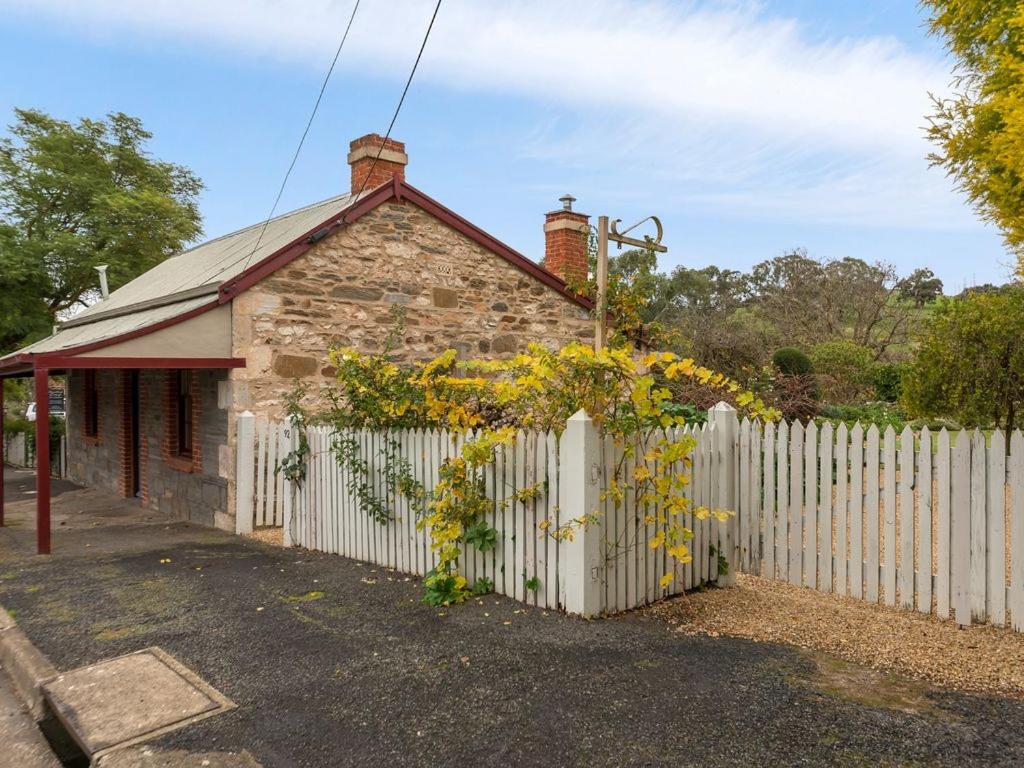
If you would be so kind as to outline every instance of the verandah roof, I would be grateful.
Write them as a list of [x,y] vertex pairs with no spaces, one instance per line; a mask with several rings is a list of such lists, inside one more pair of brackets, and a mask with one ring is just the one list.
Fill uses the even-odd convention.
[[[260,223],[212,240],[173,256],[59,326],[54,334],[0,359],[0,378],[25,375],[31,372],[34,358],[57,356],[66,351],[78,355],[80,351],[151,329],[156,333],[168,323],[216,303],[219,286],[239,275],[247,268],[272,255],[324,221],[341,214],[354,199],[347,193],[279,216],[265,225]],[[135,356],[154,358],[180,357],[181,346],[174,337],[193,333],[186,320],[177,333],[147,339],[146,349],[134,349]],[[230,318],[220,334],[209,320],[204,322],[205,336],[192,336],[193,346],[219,347],[218,358],[230,356]],[[88,357],[118,356],[120,344],[113,344],[105,353],[85,352]],[[210,357],[196,350],[187,357]],[[208,343],[223,339],[228,341],[227,346]]]

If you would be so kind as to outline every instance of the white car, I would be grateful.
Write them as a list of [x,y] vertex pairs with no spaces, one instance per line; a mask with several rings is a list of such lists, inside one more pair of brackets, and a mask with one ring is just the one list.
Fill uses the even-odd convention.
[[[36,422],[37,412],[36,404],[35,401],[28,403],[25,414],[26,420],[30,422]],[[66,415],[64,411],[51,409],[51,415],[63,419]]]

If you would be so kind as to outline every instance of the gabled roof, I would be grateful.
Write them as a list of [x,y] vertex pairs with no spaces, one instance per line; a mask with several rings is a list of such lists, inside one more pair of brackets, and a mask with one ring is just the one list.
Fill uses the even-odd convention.
[[208,241],[169,258],[115,291],[105,300],[91,306],[62,326],[67,327],[91,321],[116,310],[121,310],[208,287],[207,293],[214,293],[223,282],[237,276],[249,266],[258,263],[322,222],[335,218],[350,205],[352,198],[347,193],[276,217],[266,224],[260,223]]
[[410,201],[514,266],[589,310],[593,303],[568,288],[564,281],[397,177],[393,181],[355,198],[348,193],[276,217],[266,224],[260,223],[214,239],[169,258],[62,325],[55,334],[0,359],[0,375],[24,370],[31,360],[54,356],[62,359],[159,330],[219,306],[287,264],[328,235],[351,223],[390,199]]

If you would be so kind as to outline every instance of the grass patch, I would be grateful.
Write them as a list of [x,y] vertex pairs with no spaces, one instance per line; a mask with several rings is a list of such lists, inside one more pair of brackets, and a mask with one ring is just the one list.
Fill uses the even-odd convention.
[[918,681],[906,680],[820,653],[808,653],[816,665],[816,671],[807,682],[815,689],[828,695],[878,709],[889,709],[915,714],[940,714],[929,697],[932,689],[928,684]]

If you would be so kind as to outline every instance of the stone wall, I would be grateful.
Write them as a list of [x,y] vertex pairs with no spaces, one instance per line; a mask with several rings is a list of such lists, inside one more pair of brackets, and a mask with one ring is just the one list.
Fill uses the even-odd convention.
[[[169,458],[166,444],[167,428],[167,370],[144,370],[139,372],[140,406],[140,479],[142,503],[175,519],[189,520],[204,525],[233,526],[233,517],[227,516],[227,483],[232,473],[227,445],[228,417],[226,398],[219,391],[228,378],[225,370],[196,370],[194,393],[196,434],[192,460],[187,467]],[[79,484],[103,489],[123,496],[130,492],[129,479],[125,469],[130,448],[126,436],[122,434],[124,408],[128,408],[127,391],[121,370],[101,370],[96,373],[99,398],[99,437],[91,440],[83,435],[84,397],[84,372],[74,370],[68,374],[68,458],[70,479]]]
[[67,439],[68,471],[69,479],[78,484],[118,492],[121,472],[119,441],[121,422],[120,383],[121,372],[113,370],[97,370],[96,375],[98,410],[98,437],[90,438],[85,436],[84,419],[85,408],[84,371],[71,370],[67,377],[66,425]]
[[334,377],[325,355],[330,346],[351,346],[363,352],[378,352],[394,321],[388,310],[395,304],[406,307],[406,332],[394,355],[399,360],[428,359],[451,347],[464,356],[507,357],[524,350],[531,341],[558,347],[572,340],[592,341],[594,325],[582,307],[413,205],[392,201],[359,218],[355,223],[328,238],[233,300],[234,355],[247,359],[246,368],[232,371],[233,409],[279,418],[283,412],[282,398],[298,377],[310,387],[312,403],[323,403],[323,393]]

